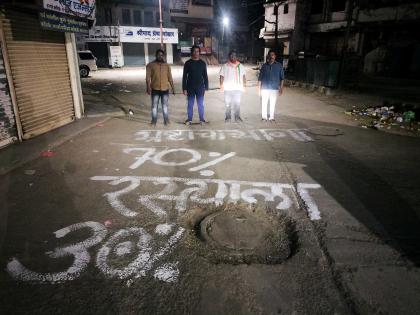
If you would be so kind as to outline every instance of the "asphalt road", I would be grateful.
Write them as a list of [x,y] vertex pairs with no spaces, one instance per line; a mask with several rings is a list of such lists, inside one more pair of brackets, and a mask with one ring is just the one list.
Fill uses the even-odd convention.
[[144,91],[144,70],[104,70],[83,81],[87,114],[96,115],[132,110],[134,115],[118,115],[82,133],[53,150],[49,157],[41,157],[1,177],[0,184],[0,265],[0,307],[3,314],[395,314],[417,314],[420,307],[419,241],[420,237],[420,195],[418,186],[420,151],[420,139],[359,128],[343,114],[342,108],[330,105],[317,95],[291,88],[278,100],[275,123],[261,122],[261,108],[255,86],[255,74],[250,68],[248,89],[242,100],[241,113],[244,123],[224,123],[223,95],[217,90],[217,68],[211,68],[210,89],[205,102],[207,125],[185,126],[185,98],[180,93],[180,69],[174,69],[178,94],[170,97],[170,126],[164,127],[161,112],[156,128],[150,127],[150,102]]

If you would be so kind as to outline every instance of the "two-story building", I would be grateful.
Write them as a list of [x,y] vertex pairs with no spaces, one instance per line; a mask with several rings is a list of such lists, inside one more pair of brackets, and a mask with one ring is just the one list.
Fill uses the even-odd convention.
[[170,0],[170,14],[171,22],[179,31],[179,35],[178,56],[189,56],[191,46],[196,45],[200,46],[203,55],[211,55],[215,50],[217,48],[215,39],[212,35],[213,19],[214,15],[213,8],[213,0]]

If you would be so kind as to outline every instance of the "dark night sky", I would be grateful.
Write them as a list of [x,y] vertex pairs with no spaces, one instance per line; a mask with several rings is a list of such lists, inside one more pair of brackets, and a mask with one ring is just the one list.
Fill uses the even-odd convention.
[[[214,0],[215,16],[216,20],[220,18],[221,14],[221,10],[233,14],[236,12],[245,17],[247,24],[251,23],[253,21],[264,14],[263,0]],[[241,19],[242,25],[246,22]],[[248,6],[244,4],[252,4],[254,5]],[[262,18],[260,22],[262,23]],[[256,24],[260,26],[261,24]]]

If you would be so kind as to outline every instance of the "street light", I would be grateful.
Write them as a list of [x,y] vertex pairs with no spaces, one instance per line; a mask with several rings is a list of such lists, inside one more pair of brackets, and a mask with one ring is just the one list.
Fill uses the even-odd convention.
[[[222,25],[223,25],[222,32],[222,37],[221,41],[222,49],[222,54],[224,50],[223,44],[225,28],[226,27],[229,25],[229,18],[225,16],[224,18],[223,16]],[[220,61],[220,56],[218,56],[219,58],[219,63]],[[217,50],[220,51],[220,49]],[[220,44],[219,45],[220,47]]]
[[223,26],[228,26],[229,24],[229,18],[228,17],[224,17],[223,20]]

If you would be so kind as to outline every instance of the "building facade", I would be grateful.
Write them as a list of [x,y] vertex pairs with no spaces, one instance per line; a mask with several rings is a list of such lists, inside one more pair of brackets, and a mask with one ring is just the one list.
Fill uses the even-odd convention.
[[[160,39],[160,21],[159,0],[119,0],[115,1],[102,1],[98,3],[96,17],[96,24],[90,31],[89,35],[81,35],[77,37],[78,50],[91,50],[98,59],[97,63],[99,67],[120,66],[142,66],[154,60],[156,50],[161,48]],[[178,43],[178,30],[171,27],[171,22],[169,14],[169,3],[166,1],[162,1],[163,43],[168,63],[173,63],[174,51],[177,47]],[[113,57],[113,53],[116,49],[112,46],[120,46],[121,56],[117,65]]]
[[18,4],[13,1],[4,1],[0,7],[0,108],[0,146],[19,140],[29,139],[69,123],[82,117],[84,111],[74,33],[50,30],[41,27],[40,18],[40,13],[44,12],[42,1],[22,1]]
[[182,57],[188,57],[190,54],[191,45],[200,45],[202,56],[211,56],[217,49],[217,41],[214,36],[213,31],[213,21],[214,17],[213,0],[170,0],[170,16],[171,22],[179,31],[179,44],[177,48],[177,55],[179,59]]
[[[319,64],[323,64],[327,69],[318,81],[323,81],[332,86],[336,83],[339,75],[340,64],[345,59],[343,70],[349,78],[358,78],[355,74],[362,75],[409,78],[417,78],[420,73],[420,38],[419,34],[420,18],[420,3],[416,1],[400,1],[396,3],[388,1],[368,1],[351,2],[347,0],[315,0],[309,1],[292,0],[283,2],[278,11],[278,33],[279,41],[283,43],[286,66],[290,64],[293,68],[296,63],[303,63],[298,59],[303,58],[307,59],[305,72],[312,72],[309,81],[319,74]],[[273,4],[265,5],[266,24],[259,35],[265,39],[266,49],[274,47],[273,41],[274,27]]]

